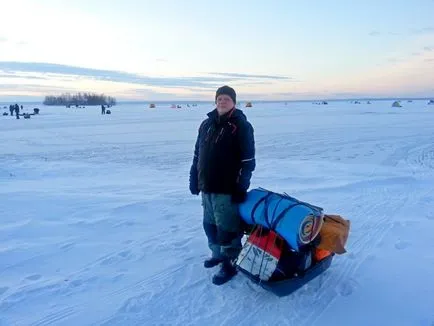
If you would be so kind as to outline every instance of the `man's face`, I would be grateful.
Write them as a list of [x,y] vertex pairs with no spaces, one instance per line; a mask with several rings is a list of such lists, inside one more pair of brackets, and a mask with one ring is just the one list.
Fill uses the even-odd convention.
[[222,94],[217,97],[216,102],[217,106],[217,110],[220,115],[222,115],[230,111],[235,105],[231,97],[225,94]]

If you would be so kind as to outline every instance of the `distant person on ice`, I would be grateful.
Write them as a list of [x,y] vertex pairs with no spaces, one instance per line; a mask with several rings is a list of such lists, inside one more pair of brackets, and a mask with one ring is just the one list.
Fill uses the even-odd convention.
[[14,108],[15,110],[16,115],[16,119],[19,119],[19,116],[20,108],[18,104],[15,104]]
[[101,113],[103,116],[106,112],[106,109],[104,105],[101,105]]
[[254,132],[253,128],[242,111],[235,108],[236,98],[236,91],[227,85],[218,89],[215,96],[216,109],[208,113],[208,118],[200,125],[194,151],[193,163],[190,172],[190,192],[196,196],[202,191],[202,204],[204,212],[203,221],[204,229],[212,255],[204,263],[204,268],[210,268],[221,264],[221,268],[218,273],[213,276],[213,283],[219,285],[229,281],[236,273],[234,261],[241,249],[241,240],[243,233],[241,219],[238,212],[238,204],[244,202],[252,174],[255,168],[255,151]]

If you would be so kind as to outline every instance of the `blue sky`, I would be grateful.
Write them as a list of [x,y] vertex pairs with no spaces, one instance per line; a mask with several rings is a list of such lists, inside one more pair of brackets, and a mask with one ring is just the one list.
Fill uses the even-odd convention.
[[276,100],[366,97],[434,97],[434,0],[414,1],[403,0],[353,1],[314,0],[298,1],[250,1],[142,0],[71,1],[57,0],[15,0],[0,2],[0,102],[12,99],[34,100],[64,92],[93,91],[113,96],[120,100],[168,100],[177,99],[212,100],[216,87],[226,84],[233,86],[241,99],[259,99]]

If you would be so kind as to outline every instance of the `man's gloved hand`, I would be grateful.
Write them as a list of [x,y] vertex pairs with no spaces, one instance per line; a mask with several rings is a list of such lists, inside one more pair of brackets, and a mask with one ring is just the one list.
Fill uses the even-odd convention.
[[232,195],[231,199],[233,203],[237,203],[238,204],[242,203],[246,200],[247,194],[247,193],[245,190],[237,189]]
[[200,191],[197,184],[193,182],[190,182],[189,188],[192,195],[199,195]]

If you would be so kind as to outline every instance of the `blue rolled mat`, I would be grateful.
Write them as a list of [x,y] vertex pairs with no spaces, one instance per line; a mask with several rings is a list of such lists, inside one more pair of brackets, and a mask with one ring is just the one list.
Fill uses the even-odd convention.
[[246,201],[239,205],[239,212],[242,218],[249,225],[258,224],[275,231],[286,240],[293,250],[299,251],[300,247],[311,242],[318,234],[323,222],[323,209],[305,202],[303,202],[286,194],[280,194],[261,188],[248,191]]

